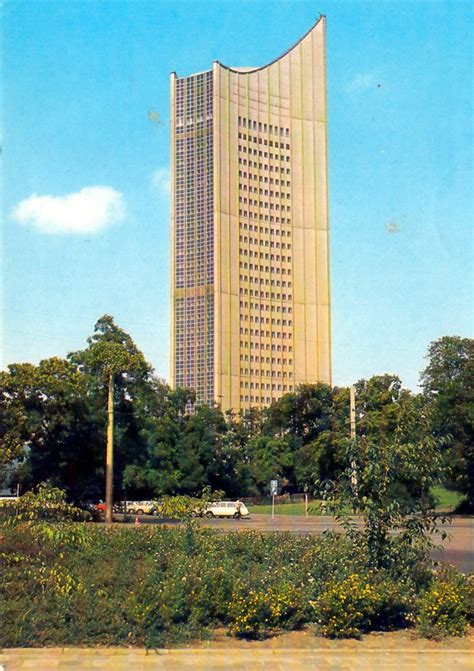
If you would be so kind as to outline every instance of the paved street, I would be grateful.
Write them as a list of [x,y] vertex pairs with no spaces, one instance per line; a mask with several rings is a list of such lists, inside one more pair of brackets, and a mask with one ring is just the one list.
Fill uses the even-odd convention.
[[[331,516],[276,515],[273,520],[271,515],[259,514],[252,514],[250,519],[243,519],[239,521],[232,519],[210,519],[200,520],[201,525],[221,531],[250,530],[266,532],[289,532],[300,535],[309,534],[318,535],[327,529],[340,529],[340,525]],[[443,542],[444,550],[435,550],[433,556],[438,560],[452,563],[464,572],[474,572],[474,517],[453,517],[452,522],[444,527],[450,537]],[[154,524],[163,523],[159,518],[148,516],[140,516],[140,523],[150,523]],[[436,543],[441,543],[440,535],[433,538]]]
[[428,671],[473,671],[474,636],[437,643],[415,639],[407,632],[368,635],[361,641],[350,640],[334,641],[314,637],[310,632],[292,632],[266,641],[250,642],[240,642],[224,637],[219,640],[200,644],[195,647],[147,651],[140,649],[85,649],[75,648],[53,649],[24,649],[4,650],[0,655],[0,663],[6,671],[197,671],[251,671],[255,670],[288,671]]

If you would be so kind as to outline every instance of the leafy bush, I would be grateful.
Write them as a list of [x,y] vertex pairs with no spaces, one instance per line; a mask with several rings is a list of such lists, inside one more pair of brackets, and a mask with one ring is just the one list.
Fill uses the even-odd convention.
[[36,490],[27,493],[15,500],[0,501],[0,511],[4,525],[15,525],[20,523],[51,522],[81,520],[89,519],[89,515],[84,511],[66,502],[65,492],[47,483],[41,483]]
[[304,617],[300,596],[296,587],[287,580],[274,586],[267,586],[264,582],[254,589],[250,588],[248,584],[241,582],[234,590],[228,606],[230,623],[229,631],[233,636],[248,638],[261,638],[271,630],[278,628],[288,628],[292,629],[303,623]]
[[[123,645],[158,646],[208,636],[214,627],[227,626],[230,634],[238,637],[259,638],[281,629],[294,629],[319,620],[321,633],[330,636],[357,636],[365,631],[402,626],[419,617],[421,626],[432,614],[428,607],[435,580],[456,585],[457,575],[434,578],[431,571],[402,563],[398,573],[384,569],[367,572],[367,556],[363,541],[333,533],[326,533],[319,537],[248,532],[217,534],[209,529],[191,527],[117,526],[108,529],[98,525],[63,521],[53,524],[42,520],[5,526],[0,560],[3,579],[0,588],[0,644],[9,647],[52,645]],[[444,597],[443,608],[452,615],[451,602]],[[462,605],[459,616],[467,617],[468,606]],[[417,596],[422,595],[418,611]],[[411,571],[418,576],[412,581]]]
[[432,583],[420,597],[418,605],[418,613],[416,617],[419,633],[428,638],[438,639],[448,636],[462,636],[466,633],[469,602],[472,597],[472,584],[463,575],[451,570],[445,570],[439,575],[435,577]]
[[362,631],[370,630],[371,619],[378,606],[380,596],[367,580],[356,574],[352,574],[343,580],[332,583],[312,604],[322,635],[338,638],[347,637],[360,637]]
[[410,609],[411,595],[410,587],[404,583],[394,583],[388,574],[377,574],[370,570],[366,575],[354,573],[341,580],[335,580],[329,583],[315,600],[310,602],[321,633],[331,638],[360,637],[362,633],[373,630],[384,630],[407,626]]

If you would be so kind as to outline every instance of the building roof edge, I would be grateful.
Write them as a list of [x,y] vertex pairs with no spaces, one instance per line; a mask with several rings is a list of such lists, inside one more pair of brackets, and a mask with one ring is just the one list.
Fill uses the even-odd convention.
[[262,66],[243,71],[224,64],[217,60],[213,62],[227,70],[240,75],[247,75],[266,69],[283,58],[299,45],[317,26],[321,22],[325,22],[326,16],[321,13],[316,21],[303,36],[296,41],[290,48],[267,64]]

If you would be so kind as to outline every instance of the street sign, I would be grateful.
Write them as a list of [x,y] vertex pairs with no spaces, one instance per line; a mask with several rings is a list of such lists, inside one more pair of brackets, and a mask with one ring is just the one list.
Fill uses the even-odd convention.
[[278,480],[271,480],[270,485],[270,493],[272,496],[277,495],[278,491]]

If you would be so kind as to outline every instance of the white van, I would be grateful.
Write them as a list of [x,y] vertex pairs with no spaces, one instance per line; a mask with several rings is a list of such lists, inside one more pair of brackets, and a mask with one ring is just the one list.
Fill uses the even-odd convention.
[[[238,518],[236,501],[217,501],[209,504],[204,510],[203,515],[208,518],[222,517],[223,518]],[[241,503],[240,509],[241,517],[249,517],[249,512],[244,503]]]

